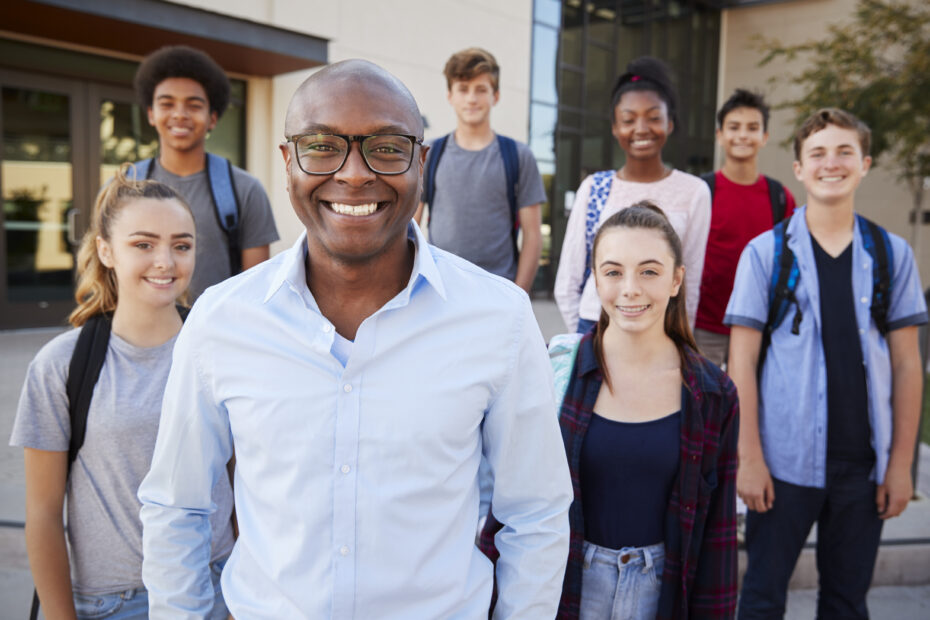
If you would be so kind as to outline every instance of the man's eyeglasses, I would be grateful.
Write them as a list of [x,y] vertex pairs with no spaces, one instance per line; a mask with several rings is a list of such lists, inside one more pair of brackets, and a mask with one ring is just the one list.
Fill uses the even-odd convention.
[[423,140],[410,135],[395,134],[362,135],[304,134],[289,137],[285,141],[294,143],[298,165],[303,172],[314,175],[327,175],[336,173],[345,163],[352,142],[359,142],[363,158],[369,168],[375,173],[385,175],[399,175],[408,171],[412,163],[416,143],[423,145]]

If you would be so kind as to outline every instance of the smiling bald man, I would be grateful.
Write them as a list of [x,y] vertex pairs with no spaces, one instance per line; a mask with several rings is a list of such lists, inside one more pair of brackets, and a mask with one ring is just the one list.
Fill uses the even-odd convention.
[[240,534],[222,577],[223,595],[237,618],[487,619],[494,577],[493,566],[474,544],[480,499],[478,467],[493,473],[492,511],[505,526],[497,536],[499,596],[495,618],[553,618],[556,612],[568,549],[568,511],[572,491],[558,426],[548,356],[526,294],[513,284],[429,245],[411,219],[418,203],[425,152],[421,117],[411,93],[395,78],[370,62],[348,61],[323,68],[300,86],[289,106],[282,149],[292,207],[307,230],[289,251],[206,292],[197,303],[177,341],[152,468],[140,489],[144,535],[143,579],[149,591],[152,618],[202,618],[213,599],[209,570],[209,520],[214,510],[209,493],[235,451],[235,495]]

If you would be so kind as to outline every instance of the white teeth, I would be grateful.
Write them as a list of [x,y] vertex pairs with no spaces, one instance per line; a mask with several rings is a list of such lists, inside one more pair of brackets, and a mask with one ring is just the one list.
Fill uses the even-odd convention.
[[821,181],[830,183],[834,182],[838,182],[842,180],[842,177],[838,176],[832,176],[830,177],[821,177]]
[[638,306],[619,306],[620,310],[624,312],[633,313],[642,311],[648,308],[648,305],[642,305]]
[[633,147],[634,146],[639,147],[643,146],[647,146],[652,143],[652,140],[636,140],[632,142]]
[[339,214],[354,216],[365,216],[373,214],[377,209],[378,203],[372,203],[360,205],[349,205],[338,203],[330,203],[332,209]]
[[172,283],[172,278],[160,278],[148,277],[147,280],[155,284],[164,285]]

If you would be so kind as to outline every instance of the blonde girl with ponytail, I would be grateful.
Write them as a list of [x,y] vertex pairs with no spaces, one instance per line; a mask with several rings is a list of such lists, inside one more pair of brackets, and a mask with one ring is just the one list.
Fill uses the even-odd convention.
[[[194,268],[195,224],[189,206],[173,189],[155,181],[132,181],[125,166],[99,194],[89,228],[78,252],[77,306],[68,319],[75,328],[58,336],[42,348],[29,367],[19,403],[10,444],[24,447],[26,490],[26,544],[37,593],[47,619],[111,618],[148,618],[147,593],[141,580],[142,532],[136,491],[149,467],[157,433],[161,401],[170,366],[173,345],[183,322],[177,304],[183,301]],[[70,416],[66,387],[71,359],[82,325],[102,314],[111,329],[105,359],[88,408],[84,441],[69,469]],[[217,619],[226,616],[217,578],[233,544],[230,523],[232,500],[228,480],[223,478],[214,493],[218,509],[212,524]]]

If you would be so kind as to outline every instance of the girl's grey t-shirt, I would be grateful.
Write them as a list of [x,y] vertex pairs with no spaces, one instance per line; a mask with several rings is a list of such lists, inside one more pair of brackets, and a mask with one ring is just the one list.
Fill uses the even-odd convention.
[[[108,351],[89,409],[84,443],[73,464],[67,489],[67,533],[73,590],[83,594],[104,594],[142,587],[142,526],[139,515],[141,504],[137,498],[137,489],[149,469],[156,439],[163,395],[170,366],[175,338],[158,347],[144,348],[134,346],[112,333]],[[66,384],[70,360],[80,329],[74,329],[56,337],[41,349],[29,367],[19,403],[10,444],[49,451],[68,451],[70,430]],[[217,509],[210,518],[213,536],[212,561],[230,554],[233,542],[230,520],[233,500],[228,476],[222,475],[213,494]]]

